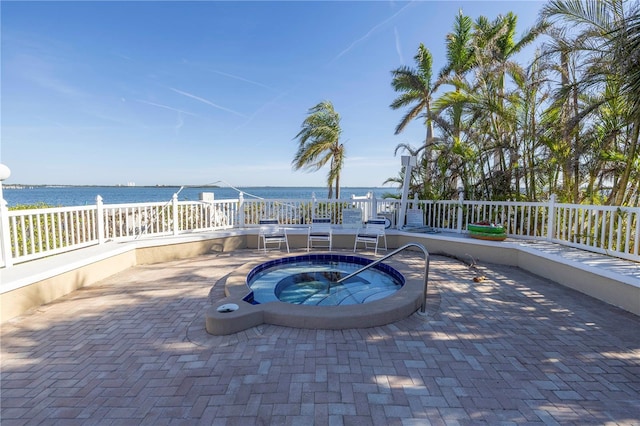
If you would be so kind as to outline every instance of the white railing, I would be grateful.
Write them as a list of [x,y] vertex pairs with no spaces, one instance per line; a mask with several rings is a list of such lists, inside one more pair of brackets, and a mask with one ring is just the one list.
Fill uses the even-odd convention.
[[103,218],[104,228],[104,240],[117,239],[138,238],[142,236],[152,236],[175,235],[180,233],[227,229],[236,226],[238,213],[238,200],[223,200],[212,202],[184,201],[177,201],[177,199],[168,202],[103,205],[98,201],[99,209],[103,212],[98,216]]
[[12,258],[14,263],[27,261],[46,256],[52,255],[98,243],[97,220],[97,211],[96,206],[85,206],[81,207],[65,207],[29,210],[21,211],[17,210],[7,211],[8,221],[8,229],[2,229],[3,234],[7,232]]
[[413,201],[414,205],[424,211],[424,224],[439,230],[464,233],[468,224],[483,221],[502,225],[509,237],[545,240],[564,245],[635,261],[640,261],[640,207],[626,207],[562,204],[556,203],[553,195],[548,203],[535,202],[475,201],[460,199],[456,201]]
[[556,204],[553,208],[553,221],[548,236],[549,240],[570,246],[627,259],[640,260],[639,252],[640,240],[640,209],[624,207],[579,205],[565,204]]
[[351,200],[317,199],[313,198],[304,200],[269,200],[261,199],[243,200],[244,226],[258,225],[260,219],[277,219],[281,224],[292,225],[309,225],[312,218],[331,218],[332,223],[338,225],[342,223],[342,210],[357,208],[362,210],[364,218],[373,217],[372,210],[374,212],[375,198]]
[[465,232],[467,224],[481,222],[489,222],[502,225],[509,236],[514,237],[545,238],[547,234],[548,203],[521,202],[479,201],[459,200],[455,201],[419,201],[418,206],[425,211],[425,225],[444,231],[459,232]]
[[179,202],[175,194],[170,202],[137,203],[104,205],[99,195],[94,206],[47,208],[9,211],[3,203],[2,212],[2,245],[9,248],[2,251],[2,266],[6,267],[19,263],[103,243],[109,240],[124,240],[150,236],[176,235],[183,233],[233,228],[237,225],[239,200],[224,200],[213,202]]
[[[0,200],[2,257],[1,266],[7,267],[19,263],[113,240],[122,240],[254,226],[263,218],[273,218],[284,224],[295,226],[307,226],[313,217],[329,217],[336,226],[342,224],[342,212],[346,209],[361,208],[365,220],[370,217],[381,216],[388,218],[393,228],[399,226],[397,214],[400,210],[398,200],[378,200],[374,197],[345,200],[312,199],[302,200],[245,200],[241,193],[239,199],[204,202],[178,200],[175,194],[170,202],[119,204],[104,204],[99,196],[94,206],[68,207],[7,211],[5,200]],[[509,237],[543,240],[640,262],[640,208],[564,204],[556,203],[553,196],[549,202],[466,201],[462,197],[457,200],[424,201],[415,199],[409,201],[409,208],[422,210],[424,225],[445,232],[465,233],[468,223],[486,221],[503,225]]]

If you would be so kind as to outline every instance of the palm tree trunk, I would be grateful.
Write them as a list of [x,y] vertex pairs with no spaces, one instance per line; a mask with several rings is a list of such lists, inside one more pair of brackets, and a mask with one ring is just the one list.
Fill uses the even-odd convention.
[[536,123],[535,111],[532,107],[531,118],[531,127],[530,131],[531,139],[530,157],[529,161],[530,175],[530,200],[535,200],[537,196],[536,177],[536,172],[537,164],[536,166],[535,145],[534,141],[536,133]]
[[[573,170],[572,172],[574,176],[573,191],[573,203],[577,204],[580,202],[579,198],[580,174],[580,156],[581,152],[579,131],[574,130],[573,157]],[[575,88],[573,91],[573,111],[575,117],[579,114],[578,95],[577,91]]]
[[428,102],[426,108],[427,113],[426,126],[425,156],[427,160],[427,167],[425,167],[425,173],[424,180],[425,184],[428,184],[430,179],[430,165],[432,158],[431,152],[432,148],[433,138],[433,124],[429,117],[430,117],[430,107]]
[[629,153],[625,158],[627,159],[625,169],[618,182],[614,205],[620,206],[624,202],[628,184],[633,167],[636,160],[638,144],[640,135],[640,119],[636,119],[634,125],[633,136],[630,141],[631,146]]

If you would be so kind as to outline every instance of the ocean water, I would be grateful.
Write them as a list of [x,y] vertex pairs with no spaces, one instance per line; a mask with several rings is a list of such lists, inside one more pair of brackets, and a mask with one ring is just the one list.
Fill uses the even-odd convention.
[[[178,193],[178,200],[183,201],[200,200],[200,194],[204,192],[214,192],[214,199],[237,199],[240,191],[227,187],[214,188],[210,187],[146,187],[102,186],[52,187],[36,186],[17,189],[13,188],[3,188],[3,196],[9,207],[42,203],[53,206],[71,206],[94,205],[99,194],[105,204],[111,204],[170,201],[174,193]],[[245,199],[257,198],[274,199],[310,199],[314,193],[318,199],[326,198],[328,194],[327,188],[311,187],[246,187],[237,189],[243,192]],[[359,196],[364,196],[371,191],[377,198],[383,198],[388,194],[398,194],[398,190],[394,188],[347,188],[341,188],[341,199],[349,199],[352,195]]]

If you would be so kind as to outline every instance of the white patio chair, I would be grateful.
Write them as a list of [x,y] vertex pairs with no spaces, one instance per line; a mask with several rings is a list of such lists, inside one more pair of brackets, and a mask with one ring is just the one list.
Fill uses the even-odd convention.
[[[374,252],[377,256],[377,252],[380,240],[384,240],[384,250],[387,250],[387,243],[385,229],[386,222],[384,218],[369,219],[365,224],[365,227],[357,230],[354,246],[354,252],[356,251],[358,243],[363,243],[365,249],[374,248]],[[371,248],[370,245],[374,245]]]
[[285,243],[288,253],[290,252],[286,230],[280,226],[277,219],[263,219],[259,221],[260,227],[258,237],[258,251],[261,247],[261,241],[264,252],[266,253],[268,244],[278,244],[278,249],[280,249],[282,243]]
[[332,227],[330,218],[313,218],[311,225],[308,230],[307,249],[308,253],[312,247],[313,249],[313,242],[323,242],[327,244],[322,245],[322,248],[327,248],[330,252],[332,249]]

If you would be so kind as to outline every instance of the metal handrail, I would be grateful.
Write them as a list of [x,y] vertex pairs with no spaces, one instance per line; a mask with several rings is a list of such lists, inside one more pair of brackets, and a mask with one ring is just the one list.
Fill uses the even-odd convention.
[[429,261],[429,253],[423,245],[416,243],[408,243],[379,259],[336,281],[336,284],[342,283],[348,279],[353,277],[366,270],[379,264],[385,260],[410,247],[415,247],[419,248],[423,251],[425,258],[425,268],[423,292],[423,296],[422,305],[420,309],[421,314],[426,314],[426,301],[428,285]]

